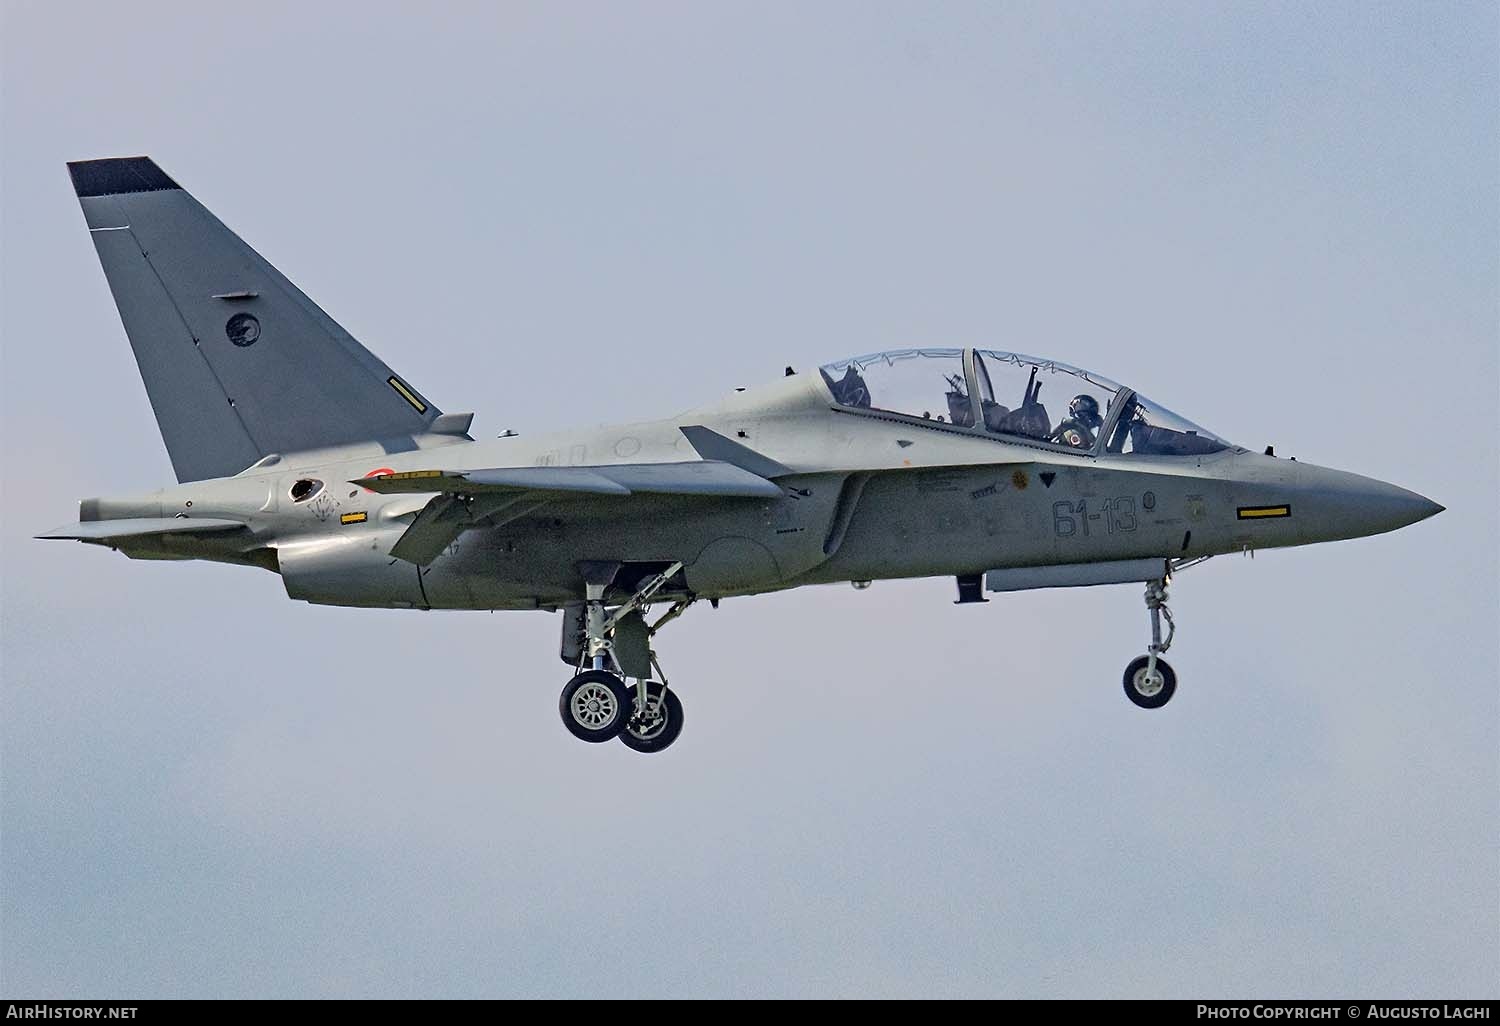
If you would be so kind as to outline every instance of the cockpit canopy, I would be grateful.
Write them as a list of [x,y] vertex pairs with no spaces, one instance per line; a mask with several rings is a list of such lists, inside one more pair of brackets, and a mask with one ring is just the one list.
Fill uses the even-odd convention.
[[836,403],[847,408],[918,419],[958,429],[1010,437],[1082,452],[1166,456],[1200,455],[1229,449],[1231,444],[1128,389],[1096,374],[1054,361],[1003,351],[949,348],[920,348],[871,354],[824,365],[820,372]]

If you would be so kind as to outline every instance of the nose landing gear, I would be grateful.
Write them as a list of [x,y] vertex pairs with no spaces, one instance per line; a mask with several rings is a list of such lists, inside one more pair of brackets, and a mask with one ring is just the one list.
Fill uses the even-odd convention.
[[[1145,601],[1151,620],[1152,639],[1147,655],[1138,657],[1130,662],[1125,669],[1123,683],[1126,696],[1139,707],[1153,709],[1165,705],[1175,693],[1176,677],[1172,667],[1160,656],[1169,649],[1175,634],[1175,625],[1167,604],[1169,577],[1164,577],[1146,583]],[[1162,637],[1161,621],[1164,616],[1169,629],[1164,641]]]

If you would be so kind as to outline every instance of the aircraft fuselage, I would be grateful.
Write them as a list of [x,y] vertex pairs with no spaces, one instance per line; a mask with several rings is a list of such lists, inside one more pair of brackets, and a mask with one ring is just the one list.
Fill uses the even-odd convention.
[[[84,501],[84,520],[136,517],[227,518],[245,523],[245,533],[144,536],[111,544],[138,558],[198,558],[279,568],[291,597],[335,605],[448,609],[556,608],[577,600],[584,587],[577,566],[590,558],[645,564],[681,560],[690,593],[714,599],[830,582],[979,574],[991,570],[1148,559],[1172,560],[1341,539],[1391,530],[1437,511],[1436,503],[1382,482],[1235,448],[1199,456],[1083,455],[965,432],[951,425],[839,410],[814,378],[797,376],[670,419],[527,438],[513,437],[392,453],[377,445],[284,457],[233,477],[178,485],[135,499]],[[634,495],[617,501],[559,495],[497,526],[478,525],[460,534],[430,565],[420,567],[388,554],[431,495],[380,495],[353,483],[376,473],[514,467],[666,463],[698,459],[680,427],[702,425],[790,467],[780,499],[726,499],[708,506],[669,495]],[[292,499],[298,481],[316,481],[320,492],[307,502]]]

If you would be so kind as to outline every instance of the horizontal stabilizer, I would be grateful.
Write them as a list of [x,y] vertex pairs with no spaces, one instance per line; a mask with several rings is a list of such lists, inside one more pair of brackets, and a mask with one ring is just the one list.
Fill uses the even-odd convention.
[[381,494],[418,493],[553,492],[622,497],[638,493],[719,497],[780,498],[784,493],[780,487],[760,476],[727,463],[706,461],[657,464],[625,464],[616,466],[499,468],[463,471],[423,470],[364,478],[351,482]]
[[148,535],[213,533],[244,529],[247,525],[238,521],[221,519],[172,517],[168,518],[135,518],[87,522],[69,525],[35,536],[40,539],[75,540],[89,542],[107,542]]

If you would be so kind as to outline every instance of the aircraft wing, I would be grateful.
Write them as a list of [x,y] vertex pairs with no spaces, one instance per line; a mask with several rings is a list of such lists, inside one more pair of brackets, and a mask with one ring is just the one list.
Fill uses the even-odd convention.
[[247,526],[240,521],[220,519],[172,517],[168,518],[136,518],[94,521],[72,524],[35,536],[40,539],[74,540],[87,542],[106,543],[146,535],[212,533],[243,529]]
[[530,467],[483,469],[462,471],[422,470],[359,479],[351,482],[381,494],[441,492],[474,496],[490,493],[577,493],[621,497],[639,493],[716,497],[781,498],[784,490],[766,478],[724,461],[692,461],[688,462],[580,467]]
[[528,513],[551,500],[569,496],[590,495],[619,499],[638,494],[697,496],[709,498],[780,498],[785,492],[766,478],[725,461],[706,460],[689,462],[581,467],[529,467],[482,469],[462,471],[422,470],[365,478],[352,482],[381,494],[439,493],[421,510],[390,552],[393,556],[425,567],[464,531],[481,523],[497,526]]

